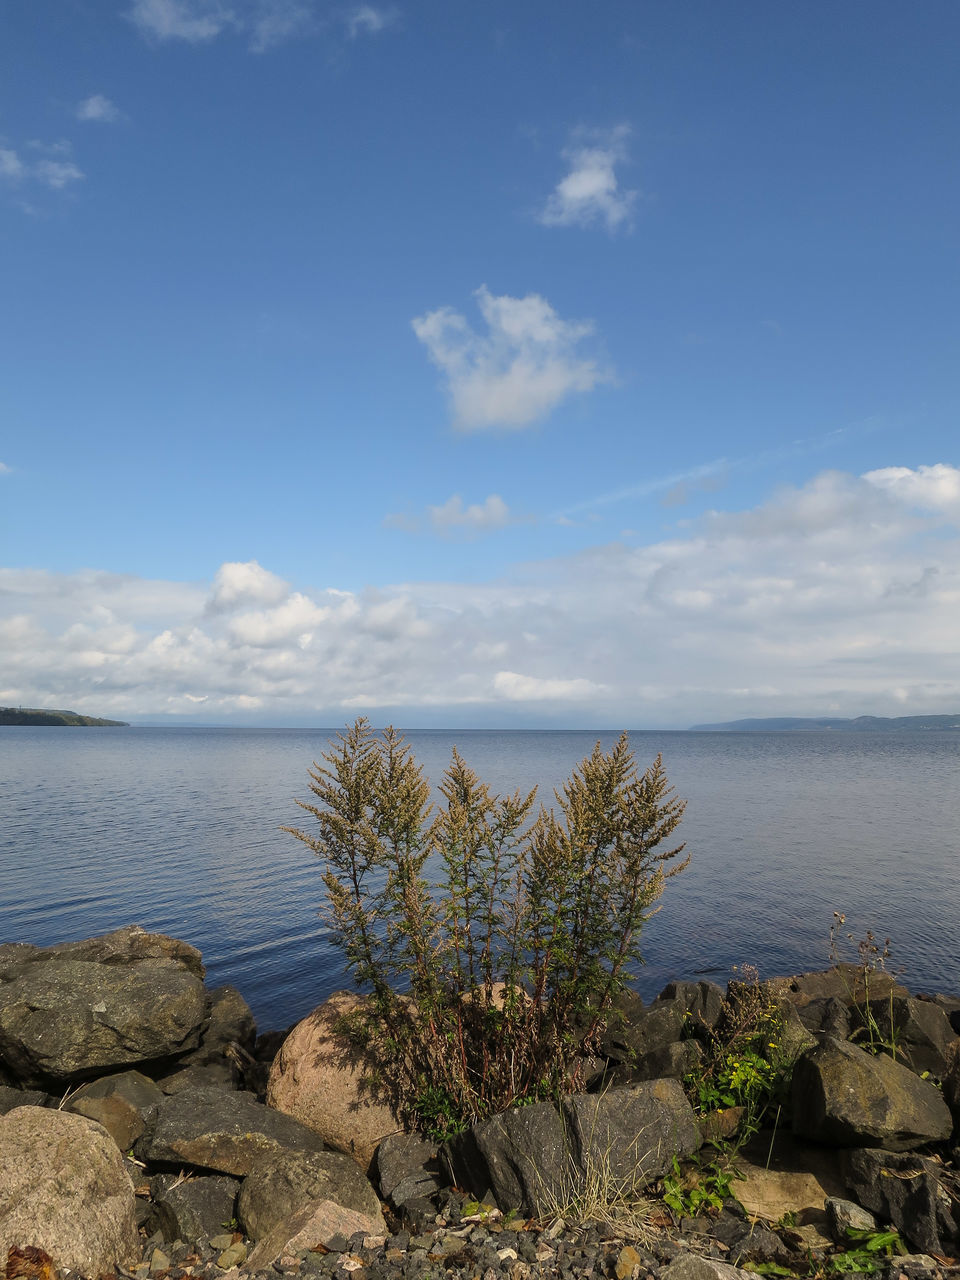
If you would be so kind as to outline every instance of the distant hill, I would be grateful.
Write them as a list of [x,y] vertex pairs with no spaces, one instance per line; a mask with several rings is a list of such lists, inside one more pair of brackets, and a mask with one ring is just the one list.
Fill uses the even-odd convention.
[[0,725],[95,727],[130,727],[127,722],[84,716],[71,711],[34,709],[18,707],[0,707]]
[[690,731],[739,732],[805,732],[829,730],[844,732],[884,732],[955,729],[960,730],[960,713],[944,715],[922,715],[891,718],[887,717],[861,716],[853,719],[835,718],[803,718],[781,717],[746,719],[720,723],[694,725]]

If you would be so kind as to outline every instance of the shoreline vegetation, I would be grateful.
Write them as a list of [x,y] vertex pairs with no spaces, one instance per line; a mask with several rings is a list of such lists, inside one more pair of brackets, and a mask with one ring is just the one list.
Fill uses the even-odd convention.
[[130,727],[129,722],[85,716],[72,711],[15,707],[0,707],[0,726],[76,727]]

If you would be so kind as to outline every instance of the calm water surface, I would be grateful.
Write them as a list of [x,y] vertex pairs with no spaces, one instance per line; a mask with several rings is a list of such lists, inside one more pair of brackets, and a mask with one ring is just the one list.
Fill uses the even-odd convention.
[[[262,1029],[288,1025],[346,981],[317,916],[323,892],[318,858],[279,827],[308,822],[294,801],[309,798],[307,768],[325,750],[332,731],[174,728],[95,729],[0,727],[0,941],[56,942],[97,934],[130,922],[187,939],[203,951],[210,985],[233,982],[251,1003]],[[661,752],[669,779],[689,804],[681,830],[693,856],[689,870],[668,884],[661,911],[643,932],[646,960],[637,985],[651,996],[670,978],[708,972],[725,982],[733,965],[753,963],[766,975],[825,965],[833,910],[845,911],[858,938],[868,928],[893,940],[893,963],[911,988],[960,992],[959,733],[933,731],[915,734],[745,734],[637,732],[630,738],[642,765]],[[538,785],[545,800],[600,738],[609,747],[613,732],[415,732],[407,735],[433,783],[439,780],[454,743],[483,779],[499,792]]]

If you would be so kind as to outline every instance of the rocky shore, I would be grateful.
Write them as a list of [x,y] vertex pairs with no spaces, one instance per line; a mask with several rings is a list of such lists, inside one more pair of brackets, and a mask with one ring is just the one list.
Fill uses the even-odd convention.
[[[20,943],[0,945],[0,1262],[8,1279],[113,1276],[127,1280],[306,1276],[385,1280],[417,1277],[525,1280],[529,1277],[615,1277],[619,1280],[730,1280],[747,1273],[825,1277],[863,1270],[890,1280],[960,1275],[960,1181],[957,1164],[960,1111],[960,998],[913,995],[879,971],[865,990],[862,970],[853,965],[762,983],[763,999],[777,1011],[780,1050],[791,1058],[792,1084],[770,1127],[738,1142],[738,1107],[694,1110],[680,1080],[694,1075],[731,996],[712,982],[672,982],[649,1006],[625,992],[590,1069],[587,1091],[494,1116],[441,1146],[400,1130],[389,1106],[364,1090],[362,1067],[337,1035],[337,1020],[358,998],[340,992],[288,1032],[259,1034],[242,996],[232,988],[206,989],[201,954],[184,942],[129,927],[102,937],[43,949]],[[861,1034],[865,1007],[878,1034],[896,1053],[869,1052]]]

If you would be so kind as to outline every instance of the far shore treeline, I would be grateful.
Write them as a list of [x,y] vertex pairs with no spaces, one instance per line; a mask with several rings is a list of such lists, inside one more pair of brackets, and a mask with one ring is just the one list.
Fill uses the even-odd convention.
[[130,727],[128,722],[85,716],[72,711],[39,709],[16,707],[1,707],[0,712],[0,725],[94,727]]

